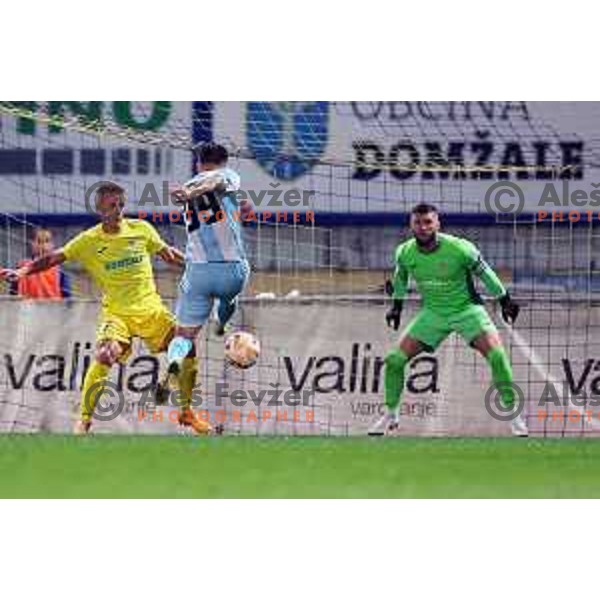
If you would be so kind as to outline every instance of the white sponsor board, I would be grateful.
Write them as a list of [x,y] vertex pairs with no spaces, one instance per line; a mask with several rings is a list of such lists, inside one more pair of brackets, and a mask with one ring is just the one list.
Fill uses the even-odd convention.
[[[522,101],[448,102],[207,102],[204,115],[194,117],[193,102],[38,102],[34,108],[43,119],[36,121],[0,110],[0,210],[4,212],[84,212],[84,191],[99,180],[109,178],[124,184],[132,200],[145,199],[145,208],[164,209],[163,182],[187,180],[192,170],[191,145],[210,136],[244,156],[231,161],[242,175],[242,188],[261,210],[287,210],[366,214],[405,211],[417,201],[429,200],[452,212],[485,212],[486,193],[494,183],[503,182],[520,186],[497,188],[488,198],[487,209],[510,212],[520,207],[528,211],[592,210],[596,216],[600,200],[600,102],[526,102]],[[159,201],[152,205],[144,189],[154,184]],[[96,118],[105,128],[97,134],[90,125]]]
[[[486,192],[494,182],[507,181],[521,186],[524,210],[538,211],[542,198],[546,209],[596,209],[600,204],[600,192],[594,186],[600,182],[600,102],[380,102],[218,103],[215,112],[214,136],[251,151],[258,158],[238,162],[245,186],[255,190],[288,189],[315,190],[314,207],[320,211],[349,212],[396,212],[405,210],[416,202],[426,200],[440,203],[445,210],[456,212],[484,212]],[[508,212],[520,205],[520,199],[511,187],[496,190],[489,202],[497,211]],[[561,184],[569,181],[568,190]]]
[[82,213],[86,211],[85,192],[102,180],[116,181],[126,188],[131,202],[141,198],[156,199],[156,210],[167,198],[163,193],[164,181],[186,181],[192,169],[191,143],[192,129],[191,102],[41,102],[0,108],[0,212],[15,213]]
[[[383,306],[369,303],[300,300],[293,302],[246,303],[242,309],[243,322],[261,338],[263,351],[259,364],[249,371],[237,371],[224,365],[222,340],[210,338],[201,345],[201,390],[195,396],[195,408],[216,421],[223,421],[228,434],[302,435],[362,435],[383,410],[383,358],[397,336],[383,326]],[[2,328],[0,379],[0,432],[68,432],[76,416],[83,376],[92,354],[97,306],[93,303],[31,303],[6,300],[0,302],[0,324]],[[549,380],[559,387],[562,380],[580,392],[600,394],[600,377],[596,375],[598,349],[587,336],[590,316],[583,310],[576,310],[562,329],[553,317],[552,329],[532,325],[525,314],[518,338],[504,334],[514,365],[515,381],[524,392],[531,430],[540,435],[579,435],[597,432],[599,407],[588,401],[589,416],[560,414],[553,397],[545,417],[540,416],[538,403]],[[435,355],[420,355],[407,368],[401,435],[435,436],[452,435],[508,435],[509,424],[495,420],[486,411],[484,397],[489,385],[488,365],[459,339],[452,336]],[[96,432],[177,434],[175,407],[155,407],[150,396],[163,359],[152,358],[140,344],[126,367],[112,370],[112,398],[101,413],[108,421],[96,420]],[[120,390],[124,406],[116,410]],[[542,312],[535,321],[547,321]]]

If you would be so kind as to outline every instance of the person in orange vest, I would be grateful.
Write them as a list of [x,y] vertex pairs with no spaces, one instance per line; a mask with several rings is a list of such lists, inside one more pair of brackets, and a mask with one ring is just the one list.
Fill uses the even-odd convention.
[[[47,271],[30,275],[12,283],[10,289],[10,295],[31,299],[52,299],[59,300],[71,298],[71,286],[69,277],[60,266],[55,266]],[[30,264],[34,260],[50,254],[54,248],[52,232],[44,228],[37,228],[34,233],[31,241],[32,259],[20,261],[18,267],[24,267]]]

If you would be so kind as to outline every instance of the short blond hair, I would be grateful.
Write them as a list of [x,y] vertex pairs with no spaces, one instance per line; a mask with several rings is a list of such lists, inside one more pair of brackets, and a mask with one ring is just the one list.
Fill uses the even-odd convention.
[[125,189],[121,186],[115,183],[109,182],[100,186],[96,191],[95,200],[95,204],[97,208],[99,202],[103,197],[110,196],[118,196],[119,198],[121,207],[124,207],[127,199]]

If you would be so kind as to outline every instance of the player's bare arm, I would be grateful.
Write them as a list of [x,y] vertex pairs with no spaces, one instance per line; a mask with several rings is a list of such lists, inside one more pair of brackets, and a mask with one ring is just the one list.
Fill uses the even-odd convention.
[[221,174],[215,174],[209,178],[197,183],[193,181],[186,185],[186,191],[188,200],[198,197],[210,192],[223,190],[225,187],[225,180]]
[[216,174],[210,178],[197,182],[193,181],[184,185],[176,184],[170,187],[170,195],[175,203],[182,205],[195,198],[216,190],[221,190],[225,188],[225,180],[221,174]]
[[184,205],[188,200],[188,194],[186,190],[183,185],[176,183],[178,184],[171,184],[169,187],[169,193],[172,201],[177,205]]
[[162,260],[168,264],[179,266],[183,266],[185,263],[185,258],[183,254],[180,250],[176,248],[171,246],[167,246],[157,254]]
[[66,256],[61,249],[41,257],[35,260],[31,263],[18,269],[5,269],[0,272],[0,278],[10,281],[14,281],[38,273],[43,272],[54,267],[63,264],[66,260]]

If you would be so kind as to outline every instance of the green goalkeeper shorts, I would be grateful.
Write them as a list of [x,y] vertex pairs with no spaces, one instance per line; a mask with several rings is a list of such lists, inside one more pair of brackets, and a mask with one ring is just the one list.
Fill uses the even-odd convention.
[[484,333],[496,333],[497,330],[486,309],[480,305],[473,305],[462,311],[448,315],[440,315],[427,308],[422,308],[415,316],[404,331],[404,335],[420,341],[433,351],[442,343],[447,336],[454,332],[462,336],[465,341],[470,344]]

